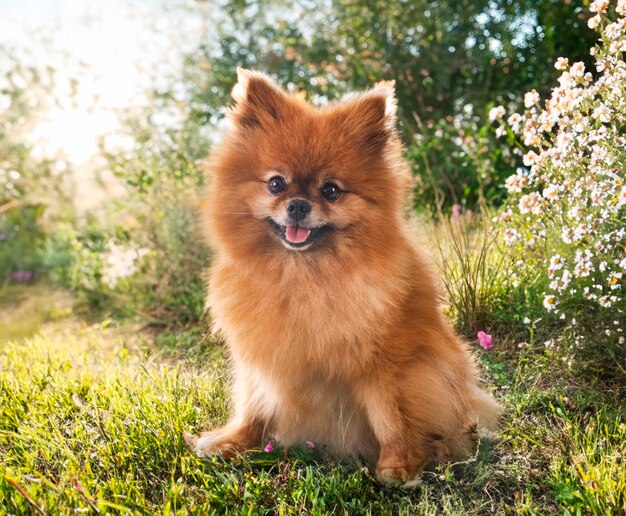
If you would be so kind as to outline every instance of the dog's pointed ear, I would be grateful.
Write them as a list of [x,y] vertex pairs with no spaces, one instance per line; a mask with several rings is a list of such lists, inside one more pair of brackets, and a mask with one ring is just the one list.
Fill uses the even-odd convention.
[[266,76],[260,72],[239,68],[237,70],[238,81],[232,91],[232,96],[235,101],[235,107],[233,111],[234,117],[237,123],[244,128],[257,128],[262,127],[266,124],[280,121],[285,117],[290,101],[289,96],[278,87]]
[[397,103],[394,91],[395,81],[380,81],[373,88],[350,99],[346,105],[347,110],[344,114],[345,120],[352,137],[356,138],[365,149],[377,150],[396,135],[396,123]]

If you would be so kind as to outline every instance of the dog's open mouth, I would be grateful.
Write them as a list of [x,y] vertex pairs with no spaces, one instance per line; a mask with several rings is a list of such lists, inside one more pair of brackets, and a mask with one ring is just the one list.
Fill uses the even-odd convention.
[[283,242],[288,248],[299,249],[305,248],[317,241],[323,235],[327,233],[332,229],[330,225],[326,225],[318,227],[311,227],[292,225],[283,226],[277,223],[269,217],[266,221],[275,234],[280,237]]

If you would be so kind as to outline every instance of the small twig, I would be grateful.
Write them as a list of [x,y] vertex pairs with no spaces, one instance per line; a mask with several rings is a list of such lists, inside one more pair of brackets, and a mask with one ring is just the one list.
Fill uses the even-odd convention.
[[22,202],[16,199],[13,200],[8,202],[2,205],[0,205],[0,214],[1,214],[15,207],[19,206]]
[[79,480],[72,476],[71,482],[72,486],[77,493],[80,494],[93,510],[98,514],[100,513],[100,510],[93,500],[88,497],[82,485]]
[[47,511],[38,506],[36,502],[32,498],[18,482],[11,478],[5,477],[8,482],[16,489],[36,511],[36,512],[40,514],[47,515]]

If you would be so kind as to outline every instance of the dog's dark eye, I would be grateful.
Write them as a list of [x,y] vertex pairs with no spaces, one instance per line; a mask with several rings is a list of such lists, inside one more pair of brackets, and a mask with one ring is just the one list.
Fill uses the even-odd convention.
[[269,180],[268,185],[269,190],[273,195],[277,195],[281,193],[286,190],[287,186],[286,182],[282,177],[278,176],[274,176]]
[[328,182],[323,185],[321,189],[321,193],[324,198],[329,201],[333,202],[337,200],[341,192],[339,187],[336,184]]

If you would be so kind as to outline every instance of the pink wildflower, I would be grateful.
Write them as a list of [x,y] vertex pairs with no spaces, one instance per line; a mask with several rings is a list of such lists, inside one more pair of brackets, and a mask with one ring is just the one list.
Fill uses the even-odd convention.
[[264,449],[264,451],[268,453],[272,452],[274,448],[272,439],[266,445]]
[[461,208],[459,204],[455,203],[452,207],[451,221],[456,222],[460,219]]
[[494,345],[493,344],[493,340],[491,335],[486,333],[480,330],[477,334],[479,344],[483,349],[488,350],[492,349]]
[[307,448],[312,449],[316,448],[316,444],[314,442],[310,441],[306,441],[306,444]]

